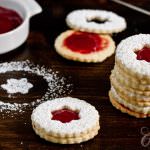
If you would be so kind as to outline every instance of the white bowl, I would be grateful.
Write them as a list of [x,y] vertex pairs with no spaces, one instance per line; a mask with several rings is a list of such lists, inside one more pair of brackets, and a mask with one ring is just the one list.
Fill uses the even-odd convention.
[[9,8],[14,10],[22,17],[23,21],[21,25],[20,25],[16,28],[15,29],[5,33],[1,34],[0,35],[0,54],[2,54],[10,51],[13,50],[18,47],[22,44],[24,43],[28,36],[29,32],[29,22],[31,17],[41,12],[42,10],[42,9],[38,3],[33,0],[0,0],[0,6],[7,8]]

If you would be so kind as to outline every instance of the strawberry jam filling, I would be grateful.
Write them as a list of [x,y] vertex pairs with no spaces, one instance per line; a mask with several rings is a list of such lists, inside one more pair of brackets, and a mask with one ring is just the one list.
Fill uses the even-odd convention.
[[150,48],[146,47],[142,48],[142,49],[135,52],[137,54],[137,58],[136,56],[137,60],[144,60],[148,62],[150,62]]
[[94,52],[100,51],[107,47],[108,43],[108,40],[104,38],[103,38],[99,35],[94,33],[80,32],[74,32],[74,33],[67,37],[64,41],[64,46],[65,46],[71,50],[75,52],[82,53],[82,54],[86,54]]
[[1,7],[0,8],[0,34],[8,32],[14,29],[19,26],[22,22],[23,21],[22,19],[16,11]]
[[57,120],[63,123],[67,123],[73,121],[71,120],[76,120],[80,119],[78,114],[79,113],[72,110],[66,109],[60,109],[62,110],[57,110],[52,112],[52,116],[53,114],[52,119],[53,120]]

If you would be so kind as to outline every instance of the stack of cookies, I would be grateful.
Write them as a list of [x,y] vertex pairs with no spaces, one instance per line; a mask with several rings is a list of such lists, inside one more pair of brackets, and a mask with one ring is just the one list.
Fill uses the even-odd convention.
[[109,93],[110,100],[113,106],[125,113],[127,113],[138,118],[145,118],[150,116],[150,35],[148,34],[138,34],[140,35],[135,35],[128,38],[122,41],[121,42],[118,46],[116,51],[115,64],[114,69],[113,69],[110,77],[111,83],[111,89]]

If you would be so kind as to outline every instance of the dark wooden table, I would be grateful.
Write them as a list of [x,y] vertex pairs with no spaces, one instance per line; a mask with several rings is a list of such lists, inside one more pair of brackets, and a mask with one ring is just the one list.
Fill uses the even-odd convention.
[[[19,115],[15,118],[0,118],[0,150],[76,150],[139,150],[150,149],[150,145],[146,148],[142,147],[141,142],[142,135],[141,135],[140,131],[142,127],[148,127],[150,130],[150,119],[137,119],[126,114],[124,114],[114,108],[109,101],[108,95],[108,91],[110,88],[109,76],[114,64],[114,55],[102,63],[94,64],[88,64],[69,61],[62,58],[55,52],[53,44],[55,37],[68,28],[65,23],[65,17],[72,9],[89,8],[93,8],[111,10],[126,18],[128,25],[127,31],[117,34],[112,36],[117,44],[124,38],[131,35],[141,33],[150,33],[150,16],[147,16],[134,11],[114,3],[106,0],[37,0],[43,8],[43,13],[31,19],[31,27],[30,34],[27,40],[27,42],[13,52],[0,56],[0,62],[9,61],[24,60],[28,59],[37,64],[44,65],[54,70],[58,70],[64,76],[71,76],[71,81],[74,85],[72,93],[69,95],[83,99],[95,106],[101,116],[100,122],[101,126],[101,129],[99,133],[94,139],[84,143],[75,145],[64,145],[54,144],[41,139],[36,135],[32,129],[30,118],[31,112],[32,110],[27,111],[21,118]],[[132,1],[128,0],[128,2],[135,4],[148,10],[150,10],[149,0],[134,0]],[[36,96],[39,97],[43,94],[42,90],[38,91]],[[30,95],[23,101],[27,101],[33,97]],[[40,80],[38,81],[36,77],[34,82],[40,82]],[[17,98],[10,100],[17,102]],[[7,74],[3,77],[8,78]],[[12,77],[16,77],[14,73]],[[2,95],[0,99],[3,99]]]

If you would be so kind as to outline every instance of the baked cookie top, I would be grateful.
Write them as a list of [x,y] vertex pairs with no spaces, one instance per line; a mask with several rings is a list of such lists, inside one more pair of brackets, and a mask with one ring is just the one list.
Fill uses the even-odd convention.
[[86,32],[99,33],[103,33],[107,34],[116,33],[123,31],[126,27],[127,25],[125,19],[122,17],[113,12],[104,10],[98,10],[86,9],[82,9],[80,10],[75,10],[69,13],[66,18],[66,22],[69,27],[73,29]]
[[126,39],[121,41],[119,45],[117,46],[116,55],[116,61],[121,65],[130,71],[128,72],[130,73],[142,75],[148,77],[150,77],[150,34],[139,34],[126,38]]
[[33,124],[35,124],[41,128],[45,130],[45,132],[56,135],[64,135],[64,136],[69,134],[74,135],[84,133],[89,130],[90,130],[94,127],[99,126],[99,114],[95,107],[88,103],[82,100],[77,99],[77,98],[66,97],[64,98],[59,98],[49,101],[43,103],[38,106],[33,112],[31,118]]

